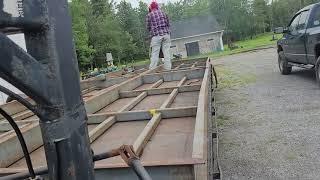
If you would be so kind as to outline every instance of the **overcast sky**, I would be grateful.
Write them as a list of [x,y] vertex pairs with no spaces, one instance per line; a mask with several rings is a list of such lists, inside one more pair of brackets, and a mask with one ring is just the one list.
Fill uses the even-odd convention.
[[[148,4],[152,2],[152,0],[127,0],[126,1],[131,3],[134,7],[137,7],[139,2],[140,1],[142,1],[148,3]],[[157,0],[158,3],[162,3],[173,2],[179,1],[177,0]],[[116,2],[120,2],[122,0],[115,0]]]

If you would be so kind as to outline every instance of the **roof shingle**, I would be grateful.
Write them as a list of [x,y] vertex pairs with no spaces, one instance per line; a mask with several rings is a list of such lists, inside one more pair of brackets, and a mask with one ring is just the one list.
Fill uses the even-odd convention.
[[174,39],[187,37],[192,36],[209,33],[223,30],[220,26],[215,17],[211,15],[203,15],[201,16],[197,16],[186,19],[180,21],[172,22],[171,25],[171,32],[172,30],[171,38]]

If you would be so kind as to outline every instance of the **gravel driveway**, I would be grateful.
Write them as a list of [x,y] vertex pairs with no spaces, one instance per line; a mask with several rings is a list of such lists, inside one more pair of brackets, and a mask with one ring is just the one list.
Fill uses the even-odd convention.
[[214,60],[221,83],[216,95],[217,101],[218,116],[217,120],[220,131],[219,135],[220,139],[219,149],[221,166],[223,179],[309,179],[320,179],[320,88],[316,85],[314,71],[294,68],[293,73],[287,76],[281,75],[278,70],[276,49],[269,49],[259,51],[231,56],[220,59]]

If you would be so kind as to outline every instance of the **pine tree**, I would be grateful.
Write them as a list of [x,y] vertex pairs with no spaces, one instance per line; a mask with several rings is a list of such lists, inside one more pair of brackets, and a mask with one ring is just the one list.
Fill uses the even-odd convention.
[[92,62],[95,51],[92,46],[89,46],[89,39],[88,30],[87,19],[89,4],[87,0],[73,0],[70,4],[70,10],[72,17],[72,27],[74,36],[74,40],[76,49],[77,57],[79,64],[80,69],[83,70],[87,70],[85,69],[89,67],[90,64],[92,67]]

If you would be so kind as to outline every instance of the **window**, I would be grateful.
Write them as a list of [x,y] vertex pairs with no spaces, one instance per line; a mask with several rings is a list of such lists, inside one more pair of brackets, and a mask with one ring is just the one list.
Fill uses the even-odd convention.
[[170,48],[175,48],[176,46],[177,45],[174,45],[170,46]]
[[297,33],[297,29],[301,15],[302,14],[297,14],[299,15],[295,16],[293,20],[292,20],[290,25],[289,26],[289,30],[292,35],[296,35]]
[[206,41],[213,41],[215,39],[209,39]]
[[314,13],[311,25],[311,27],[319,27],[320,25],[320,6],[316,8]]
[[303,11],[301,14],[299,21],[299,23],[297,27],[297,30],[301,30],[306,29],[307,20],[309,13],[309,11]]

